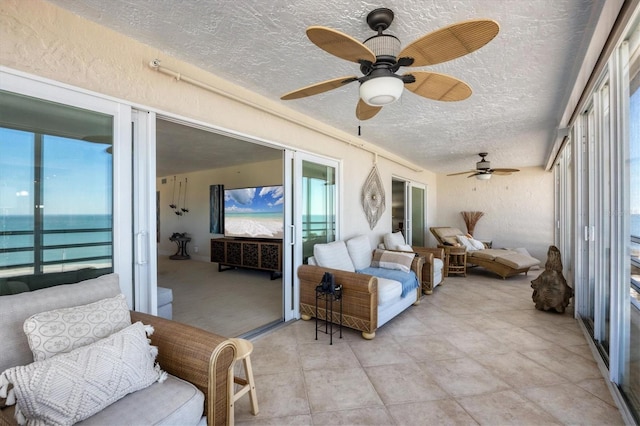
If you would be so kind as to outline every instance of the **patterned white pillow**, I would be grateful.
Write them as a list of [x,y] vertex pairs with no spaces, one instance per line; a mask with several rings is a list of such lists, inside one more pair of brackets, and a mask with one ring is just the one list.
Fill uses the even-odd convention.
[[28,365],[9,368],[0,375],[0,398],[6,398],[6,405],[16,405],[15,417],[19,424],[70,425],[88,418],[128,394],[147,387],[157,381],[162,382],[168,377],[155,362],[157,348],[150,345],[146,335],[153,333],[153,327],[137,323],[94,343],[42,361],[36,361]]
[[29,345],[34,357],[34,361],[42,361],[60,353],[64,353],[97,341],[131,325],[129,309],[124,294],[85,305],[58,309],[33,315],[24,322],[23,329],[28,339]]

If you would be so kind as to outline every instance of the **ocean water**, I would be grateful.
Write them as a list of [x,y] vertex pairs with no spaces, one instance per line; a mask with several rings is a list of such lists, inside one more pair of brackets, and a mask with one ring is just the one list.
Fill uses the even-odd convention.
[[[43,262],[51,261],[73,263],[87,258],[112,256],[112,215],[46,215],[43,220],[42,232]],[[0,253],[0,268],[34,263],[34,217],[28,215],[0,216],[0,249],[24,248],[29,250]],[[82,245],[79,247],[59,247],[64,245]]]

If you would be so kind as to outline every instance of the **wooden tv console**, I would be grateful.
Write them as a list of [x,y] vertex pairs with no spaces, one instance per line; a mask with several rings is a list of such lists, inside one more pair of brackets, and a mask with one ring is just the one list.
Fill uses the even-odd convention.
[[211,239],[211,262],[218,262],[218,272],[239,267],[270,271],[272,279],[280,277],[282,270],[282,240],[245,239],[245,238],[220,238],[216,239]]

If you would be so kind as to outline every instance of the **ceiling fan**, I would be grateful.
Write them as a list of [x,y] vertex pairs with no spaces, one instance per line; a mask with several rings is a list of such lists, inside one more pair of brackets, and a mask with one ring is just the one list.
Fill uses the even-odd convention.
[[281,100],[293,100],[322,93],[356,81],[360,82],[360,98],[356,108],[356,117],[361,120],[366,120],[375,116],[383,106],[395,102],[402,94],[404,87],[416,94],[430,99],[442,101],[459,101],[468,98],[472,91],[466,83],[454,77],[440,73],[424,71],[414,71],[400,75],[396,74],[400,67],[416,67],[438,64],[466,55],[482,47],[494,38],[499,32],[499,26],[497,22],[487,19],[474,19],[453,24],[427,34],[401,49],[400,40],[392,35],[383,33],[391,24],[394,18],[394,12],[387,8],[377,8],[367,15],[367,24],[377,34],[362,42],[337,30],[321,26],[310,26],[306,31],[308,38],[319,47],[332,55],[359,64],[362,77],[352,76],[341,77],[313,84],[282,95]]
[[490,166],[490,162],[484,158],[489,154],[485,153],[480,153],[478,154],[481,158],[482,161],[476,162],[476,169],[474,170],[467,171],[450,174],[446,176],[452,176],[465,174],[469,174],[469,178],[474,176],[480,180],[486,180],[490,179],[492,174],[501,175],[509,175],[520,170],[519,169],[499,168],[492,169]]

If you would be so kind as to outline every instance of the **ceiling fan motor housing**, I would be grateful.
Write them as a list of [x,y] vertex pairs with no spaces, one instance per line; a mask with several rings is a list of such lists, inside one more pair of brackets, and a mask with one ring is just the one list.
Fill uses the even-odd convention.
[[483,159],[482,160],[476,163],[476,169],[479,171],[485,171],[490,169],[490,162]]
[[401,50],[401,43],[399,39],[392,35],[388,34],[381,34],[369,38],[362,43],[369,48],[376,56],[378,62],[383,61],[394,64]]

